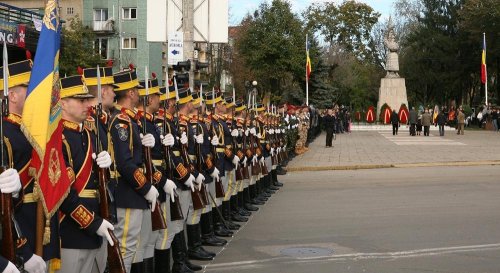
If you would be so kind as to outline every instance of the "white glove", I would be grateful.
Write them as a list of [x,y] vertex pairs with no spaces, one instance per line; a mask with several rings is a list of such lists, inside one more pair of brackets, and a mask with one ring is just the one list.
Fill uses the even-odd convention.
[[247,167],[247,159],[246,155],[243,159],[243,166],[246,167]]
[[219,180],[219,175],[220,173],[218,169],[216,168],[214,168],[214,171],[209,175],[215,180]]
[[194,137],[196,142],[196,143],[201,144],[204,142],[204,138],[203,134],[200,134]]
[[236,137],[239,135],[238,132],[238,130],[237,129],[233,129],[231,132],[231,136]]
[[190,175],[186,182],[184,182],[184,185],[191,188],[192,192],[196,191],[195,190],[193,183],[195,180],[194,176],[191,173]]
[[250,129],[250,134],[254,135],[255,137],[256,133],[256,129],[254,127]]
[[10,168],[5,171],[1,174],[0,175],[0,191],[3,193],[12,193],[12,196],[16,198],[18,197],[19,192],[21,188],[21,184],[19,175],[16,169]]
[[276,133],[279,134],[281,133],[281,129],[276,129]]
[[283,119],[287,122],[285,123],[289,123],[289,117],[287,115],[285,119]]
[[170,198],[171,202],[175,202],[175,189],[177,188],[175,184],[172,180],[168,179],[167,179],[166,183],[163,187],[163,189],[165,193],[170,195]]
[[213,136],[212,141],[211,139],[211,144],[214,146],[218,146],[219,144],[219,138],[217,136]]
[[181,144],[183,144],[183,145],[188,143],[188,139],[186,134],[187,133],[183,132],[180,139]]
[[271,148],[270,152],[271,156],[274,156],[275,149],[273,148]]
[[265,164],[265,160],[263,156],[260,160],[261,165],[262,164]]
[[26,262],[24,264],[24,268],[27,272],[32,273],[45,273],[46,271],[46,264],[44,260],[40,256],[33,254],[31,258]]
[[238,128],[238,136],[243,136],[243,132],[244,134],[243,129],[239,128]]
[[170,134],[165,135],[162,140],[162,144],[165,146],[170,146],[170,147],[174,145],[175,144],[175,140],[172,134],[168,133]]
[[102,151],[97,157],[97,159],[95,153],[92,154],[92,158],[96,160],[96,162],[99,167],[100,168],[105,169],[110,167],[112,162],[111,158],[108,152],[106,151]]
[[281,147],[278,147],[277,150],[278,155],[281,151]]
[[15,266],[15,265],[10,262],[9,261],[6,267],[2,273],[20,273],[20,272]]
[[155,143],[155,139],[153,135],[151,134],[146,134],[145,136],[142,134],[140,134],[141,140],[142,145],[146,147],[150,147],[150,148],[154,147]]
[[288,125],[288,129],[291,129],[291,125]]
[[274,129],[270,129],[269,132],[270,134],[274,134],[275,132],[275,130]]
[[247,128],[245,131],[245,136],[248,136],[250,132],[250,129]]
[[257,155],[254,155],[252,159],[252,163],[255,164],[259,161],[258,160]]
[[159,194],[158,190],[153,186],[152,185],[150,189],[148,192],[144,197],[150,204],[151,202],[151,211],[154,212],[154,211]]
[[198,176],[197,176],[195,181],[198,185],[198,190],[201,190],[201,188],[205,179],[204,175],[200,173],[199,172]]
[[262,137],[260,133],[258,133],[257,136],[257,138],[261,139]]
[[236,169],[238,169],[238,164],[240,160],[241,159],[237,156],[235,154],[233,159],[232,162],[235,166]]
[[107,220],[103,219],[103,221],[100,226],[98,230],[97,229],[96,234],[107,239],[107,240],[110,245],[111,246],[115,245],[114,244],[108,230],[114,230],[114,229],[113,225],[109,222]]

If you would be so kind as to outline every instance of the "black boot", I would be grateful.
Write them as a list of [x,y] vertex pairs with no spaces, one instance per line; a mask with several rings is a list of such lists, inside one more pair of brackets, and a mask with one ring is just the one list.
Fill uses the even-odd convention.
[[[280,165],[279,165],[276,170],[276,174],[279,175],[284,175],[288,172]],[[286,166],[287,162],[286,160],[283,164],[283,166]]]
[[260,200],[267,201],[270,196],[271,198],[271,194],[266,192],[266,182],[265,177],[262,177],[257,183],[258,187],[259,197],[258,197]]
[[201,239],[202,245],[207,246],[223,246],[227,244],[227,241],[223,239],[219,238],[214,235],[214,231],[213,227],[211,211],[208,212],[203,214],[202,214],[200,218],[201,234],[202,234]]
[[277,170],[273,170],[272,173],[272,175],[274,186],[279,187],[283,187],[284,184],[279,182],[277,177],[278,173],[278,171]]
[[241,226],[238,224],[231,221],[232,216],[231,214],[230,205],[230,201],[223,201],[222,206],[221,204],[222,212],[227,228],[231,230],[236,230],[240,228]]
[[243,190],[242,192],[238,192],[237,197],[238,195],[237,204],[238,202],[238,206],[240,213],[240,215],[245,216],[251,216],[251,212],[246,209],[244,205],[244,201]]
[[253,205],[264,205],[265,203],[265,202],[258,199],[257,196],[257,187],[255,183],[254,185],[250,185],[249,188],[250,199],[250,203]]
[[132,263],[130,273],[144,273],[144,263],[142,262],[138,262],[140,263]]
[[154,258],[152,257],[143,260],[143,268],[144,268],[143,272],[146,273],[154,273]]
[[223,223],[223,219],[220,218],[219,213],[219,212],[214,210],[217,208],[213,208],[212,215],[214,226],[214,232],[216,236],[227,237],[232,237],[233,233],[232,231],[227,228],[226,227]]
[[171,272],[174,273],[191,273],[194,271],[188,267],[186,263],[187,262],[186,253],[186,247],[184,237],[184,231],[181,231],[175,235],[171,245],[172,252],[173,264]]
[[215,257],[215,253],[209,253],[204,250],[201,245],[201,235],[199,232],[199,225],[197,224],[195,225],[186,225],[188,241],[188,250],[187,254],[190,259],[205,261],[211,260]]
[[233,209],[241,216],[246,217],[251,216],[251,213],[248,211],[244,209],[241,196],[241,192],[237,192],[239,193],[231,198],[233,199],[233,198],[235,199],[234,204],[235,208]]
[[186,260],[185,265],[186,263],[186,267],[190,269],[192,271],[199,271],[203,269],[203,267],[199,265],[193,264],[188,260]]
[[170,273],[170,249],[163,250],[155,249],[154,252],[154,262],[155,266],[154,267],[155,271],[153,272],[158,273]]
[[251,186],[250,186],[246,188],[245,188],[243,192],[243,202],[244,202],[243,206],[244,206],[246,210],[251,211],[258,211],[259,208],[252,205],[250,196],[250,192]]
[[274,185],[274,179],[273,174],[272,176],[273,171],[271,171],[268,176],[268,181],[269,189],[273,191],[278,191],[280,188]]
[[[226,203],[226,206],[228,206],[228,210],[232,211],[231,212],[231,219],[232,221],[241,222],[247,222],[248,220],[248,218],[242,216],[238,213],[237,208],[236,202],[236,198],[231,198],[229,202],[228,200]],[[235,210],[231,210],[232,207]]]

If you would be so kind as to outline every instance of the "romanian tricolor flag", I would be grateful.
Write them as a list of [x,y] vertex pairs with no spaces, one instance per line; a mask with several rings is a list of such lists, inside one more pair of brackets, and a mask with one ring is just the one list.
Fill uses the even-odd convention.
[[43,205],[46,219],[48,219],[55,213],[66,196],[70,188],[70,182],[62,152],[62,123],[60,122],[61,110],[59,103],[59,66],[58,62],[59,56],[61,27],[58,0],[48,0],[46,3],[45,12],[42,23],[42,29],[40,34],[25,103],[23,112],[21,129],[34,148],[31,164],[30,173],[35,179],[36,196]]
[[483,46],[481,64],[481,80],[483,84],[486,84],[487,79],[487,75],[486,58],[486,42],[485,35],[483,32]]
[[312,70],[311,61],[309,55],[309,43],[307,35],[306,36],[306,80],[308,80],[310,79],[310,75]]

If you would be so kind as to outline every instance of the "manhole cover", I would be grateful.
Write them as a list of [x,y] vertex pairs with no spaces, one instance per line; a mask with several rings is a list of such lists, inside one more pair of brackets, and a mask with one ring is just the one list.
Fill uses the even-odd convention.
[[333,249],[317,247],[295,247],[291,248],[281,249],[280,253],[285,256],[298,257],[312,257],[325,256],[333,254]]

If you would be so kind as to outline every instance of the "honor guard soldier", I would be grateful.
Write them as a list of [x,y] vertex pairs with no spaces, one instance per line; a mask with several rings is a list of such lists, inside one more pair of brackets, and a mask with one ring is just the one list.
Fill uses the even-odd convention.
[[[212,151],[212,145],[210,139],[210,133],[207,126],[210,122],[203,111],[203,101],[199,93],[193,93],[193,99],[192,103],[193,107],[193,111],[190,117],[190,123],[197,135],[195,139],[199,155],[195,149],[196,164],[200,166],[206,179],[204,183],[207,187],[208,192],[206,192],[208,200],[207,206],[203,209],[200,217],[201,237],[201,244],[207,246],[224,246],[227,242],[226,240],[216,237],[214,231],[213,218],[212,214],[217,212],[212,212],[212,207],[217,205],[212,203],[216,195],[215,192],[215,181],[220,179],[219,176],[219,170],[215,167]],[[229,234],[224,234],[225,236],[229,236]]]
[[252,159],[253,155],[249,148],[249,130],[247,126],[247,118],[246,110],[247,108],[241,100],[235,101],[236,126],[239,132],[238,143],[238,150],[242,152],[242,163],[240,164],[243,171],[243,178],[241,187],[238,196],[239,207],[244,209],[250,212],[253,211],[258,211],[259,208],[251,204],[250,191],[249,192],[250,182],[250,173],[248,169],[248,163]]
[[155,147],[155,138],[150,134],[144,135],[140,133],[140,121],[135,110],[139,102],[139,95],[138,88],[143,88],[139,84],[135,70],[131,69],[115,74],[114,73],[115,91],[117,103],[111,113],[110,132],[110,150],[115,162],[115,168],[111,173],[111,180],[116,183],[111,187],[117,208],[117,223],[115,227],[115,233],[119,241],[125,267],[127,272],[143,272],[143,256],[145,249],[145,242],[149,242],[149,236],[152,230],[150,209],[154,210],[159,192],[145,177],[143,167],[143,147]]
[[239,160],[239,162],[235,164],[234,173],[234,181],[233,185],[228,188],[231,193],[229,201],[231,210],[231,215],[236,222],[235,218],[240,218],[240,221],[244,221],[249,219],[245,217],[251,216],[251,213],[243,208],[239,199],[241,195],[239,193],[243,183],[242,165],[245,159],[243,152],[238,148],[238,143],[239,131],[237,127],[236,121],[234,117],[234,112],[235,102],[233,97],[227,97],[223,100],[225,101],[226,115],[226,124],[228,125],[230,132],[230,142],[226,146],[230,148],[233,154],[237,156]]
[[[170,206],[167,207],[165,203],[165,195],[174,196],[174,192],[177,187],[174,182],[167,177],[163,162],[164,157],[161,139],[162,136],[161,127],[156,124],[154,113],[157,113],[160,109],[160,89],[158,85],[158,81],[153,75],[153,79],[148,80],[148,88],[146,92],[146,82],[141,80],[140,85],[144,87],[139,89],[140,100],[139,107],[139,113],[142,123],[142,128],[146,130],[146,133],[154,136],[155,140],[155,145],[151,149],[151,156],[155,174],[154,177],[155,186],[160,193],[160,199],[163,216],[166,220],[168,216],[166,211],[170,210]],[[170,259],[170,256],[161,255],[162,251],[155,251],[155,247],[159,239],[160,233],[164,239],[168,231],[165,229],[152,231],[146,247],[146,251],[144,255],[144,262],[146,265],[146,272],[153,272],[153,267],[158,272],[164,272],[169,264],[165,265],[165,260]],[[156,262],[156,266],[152,265]],[[143,108],[146,104],[146,109]]]
[[[195,211],[192,205],[188,214],[187,228],[188,240],[188,253],[191,259],[210,260],[214,258],[216,253],[208,252],[201,245],[218,246],[226,245],[226,241],[215,237],[209,218],[211,219],[211,214],[207,214],[211,211],[211,203],[207,186],[213,183],[213,178],[218,179],[219,172],[216,168],[212,161],[211,154],[211,145],[208,136],[208,130],[201,115],[201,99],[198,93],[192,93],[191,110],[189,116],[188,127],[192,137],[188,137],[189,141],[189,156],[196,170],[202,174],[206,178],[200,186],[202,196],[205,200],[207,204],[202,208]],[[205,220],[200,224],[201,218]],[[202,238],[202,228],[203,230],[203,241]]]
[[[191,191],[194,191],[195,176],[191,172],[181,156],[181,145],[188,144],[188,138],[185,132],[179,133],[174,115],[177,113],[175,88],[172,87],[167,90],[165,87],[165,93],[161,98],[166,100],[165,119],[165,124],[163,132],[165,136],[162,141],[163,146],[169,147],[169,153],[170,162],[166,162],[167,172],[173,175],[169,178],[173,180],[177,186],[176,193],[178,195],[182,213],[185,219],[172,221],[171,217],[167,217],[168,232],[167,243],[164,242],[161,235],[156,246],[165,245],[166,249],[171,248],[173,264],[171,273],[200,271],[203,267],[193,264],[188,260],[186,242],[184,234],[184,227],[191,201]],[[179,103],[182,104],[190,100],[189,96],[180,98],[187,94],[182,92],[183,96],[179,94]],[[171,200],[172,196],[166,194],[166,201],[167,205]]]
[[[188,87],[178,90],[178,105],[179,109],[178,116],[179,129],[182,135],[186,134],[188,142],[183,144],[186,154],[181,151],[184,156],[184,161],[189,166],[190,170],[195,177],[195,187],[197,188],[193,194],[196,198],[197,190],[201,191],[204,184],[205,177],[201,171],[194,167],[196,163],[195,152],[195,146],[199,143],[203,143],[203,136],[197,133],[197,128],[191,126],[190,116],[193,107],[192,103],[193,97]],[[188,238],[188,254],[189,258],[197,260],[211,260],[215,257],[215,253],[209,252],[204,249],[201,244],[201,232],[199,228],[199,223],[203,205],[196,208],[193,197],[190,202],[186,221],[186,226]]]
[[[51,241],[44,248],[43,259],[39,256],[34,254],[36,237],[36,212],[37,204],[33,198],[34,179],[28,173],[33,149],[20,128],[22,119],[21,117],[27,92],[27,88],[31,74],[32,63],[31,59],[19,62],[9,64],[7,69],[8,81],[8,115],[3,117],[4,153],[8,167],[4,172],[0,174],[0,191],[3,193],[11,193],[15,199],[15,217],[18,221],[20,227],[24,238],[18,238],[17,248],[20,248],[24,264],[24,269],[29,272],[46,272],[46,265],[44,259],[47,261],[60,258],[60,250],[57,233]],[[8,273],[15,272],[19,272],[13,263],[0,256],[0,271]],[[53,216],[51,223],[51,227],[55,232],[57,229],[57,217]],[[0,73],[0,91],[4,92],[4,84],[3,73]],[[1,67],[2,72],[5,67]]]
[[228,127],[224,116],[226,112],[225,102],[222,97],[220,92],[215,92],[213,100],[215,101],[215,108],[212,117],[212,125],[214,133],[217,137],[218,143],[216,150],[219,158],[217,167],[221,173],[220,175],[225,193],[225,197],[217,199],[217,204],[221,206],[225,224],[230,230],[236,230],[240,228],[240,225],[232,222],[231,220],[238,221],[244,221],[246,218],[237,217],[236,214],[231,215],[230,203],[229,200],[231,195],[231,191],[230,187],[235,183],[235,179],[234,166],[239,163],[239,158],[233,154],[230,144],[231,142],[231,132]]
[[[221,179],[224,175],[224,149],[219,148],[220,136],[222,137],[223,130],[218,121],[219,117],[216,113],[216,104],[222,101],[222,99],[219,92],[214,91],[203,94],[203,100],[205,101],[206,111],[205,124],[207,125],[208,133],[210,137],[210,143],[212,147],[212,159],[218,172],[217,176],[212,176],[213,180],[213,183],[209,183],[209,190],[211,197],[215,197],[215,204],[211,198],[212,204],[212,212],[213,226],[215,235],[223,237],[232,237],[233,233],[230,229],[236,230],[240,226],[229,221],[224,222],[224,219],[220,218],[222,207],[222,200],[224,195],[224,191]],[[220,188],[219,196],[216,188]]]
[[113,243],[107,229],[113,230],[113,225],[99,216],[99,202],[97,193],[98,185],[96,174],[93,170],[93,162],[94,158],[99,168],[108,168],[111,164],[111,158],[106,150],[96,155],[94,151],[95,137],[82,123],[87,119],[91,96],[82,80],[82,76],[78,75],[60,79],[61,89],[60,93],[61,99],[63,134],[63,145],[62,150],[71,183],[70,192],[60,207],[60,211],[65,214],[60,218],[61,256],[61,269],[57,272],[104,272],[106,265],[106,250],[102,250],[103,242],[102,237],[107,238],[112,246]]

